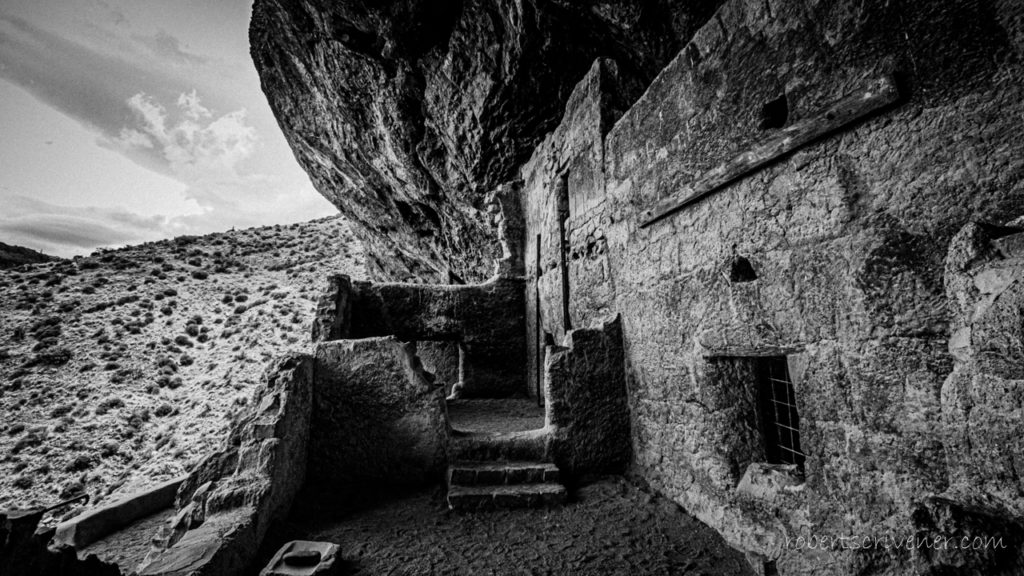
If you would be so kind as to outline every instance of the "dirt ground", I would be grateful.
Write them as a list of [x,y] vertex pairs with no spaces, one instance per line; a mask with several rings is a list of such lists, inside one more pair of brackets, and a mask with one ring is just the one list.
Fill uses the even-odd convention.
[[752,573],[744,558],[725,544],[721,537],[667,500],[652,495],[620,478],[608,478],[580,487],[571,503],[556,509],[457,513],[446,510],[441,489],[402,496],[335,519],[304,520],[295,516],[269,535],[261,555],[261,567],[287,541],[298,539],[328,541],[339,544],[344,575],[565,575],[675,575],[738,576]]
[[448,417],[452,428],[463,432],[486,433],[502,433],[540,429],[544,427],[544,408],[539,406],[536,400],[528,399],[474,399],[470,400],[447,400]]

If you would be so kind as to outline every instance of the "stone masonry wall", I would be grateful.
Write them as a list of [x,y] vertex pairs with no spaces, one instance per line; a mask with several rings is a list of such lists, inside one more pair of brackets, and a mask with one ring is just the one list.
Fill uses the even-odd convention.
[[[526,229],[524,254],[526,278],[526,313],[528,372],[528,389],[535,394],[543,377],[544,349],[547,344],[561,344],[569,329],[586,327],[612,312],[613,290],[606,254],[607,246],[599,221],[604,211],[604,136],[624,109],[616,94],[624,91],[616,63],[610,60],[597,60],[569,98],[565,116],[558,129],[545,139],[521,171]],[[568,322],[563,304],[563,274],[568,275]]]
[[[1020,401],[1009,391],[1011,373],[997,382],[975,370],[968,374],[949,352],[952,320],[945,266],[952,236],[971,219],[1004,223],[1024,212],[1024,141],[1018,137],[1024,104],[1020,63],[1024,8],[1013,2],[950,0],[898,3],[876,0],[727,2],[612,128],[596,111],[606,97],[599,64],[577,88],[561,124],[522,169],[526,221],[527,337],[533,363],[539,334],[546,330],[556,339],[562,304],[558,264],[557,208],[560,180],[566,181],[570,198],[567,243],[585,257],[569,261],[571,322],[583,322],[608,308],[622,315],[635,471],[746,552],[758,568],[785,574],[899,574],[958,569],[964,574],[998,573],[1017,560],[974,550],[955,556],[891,549],[801,550],[786,541],[799,535],[894,537],[964,530],[987,522],[1008,535],[1022,516],[1018,465],[996,450],[1019,425]],[[767,498],[736,490],[747,469],[757,470],[756,420],[725,390],[744,370],[722,370],[722,359],[786,356],[799,410],[805,480]],[[903,97],[896,105],[803,148],[646,228],[640,228],[640,212],[786,125],[809,117],[881,75],[894,75]],[[977,398],[985,398],[985,416],[969,416]],[[740,277],[732,272],[742,256],[751,268]]]

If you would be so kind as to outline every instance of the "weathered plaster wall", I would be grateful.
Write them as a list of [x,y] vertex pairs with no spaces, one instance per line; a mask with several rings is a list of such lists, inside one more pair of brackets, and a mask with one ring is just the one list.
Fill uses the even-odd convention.
[[446,461],[447,424],[444,403],[444,389],[425,373],[416,354],[416,343],[399,342],[394,336],[327,342],[318,345],[315,357],[316,380],[312,421],[313,436],[309,448],[309,484],[342,490],[418,485],[440,480]]
[[[603,95],[595,69],[577,88],[561,124],[522,170],[527,228],[528,338],[533,362],[538,325],[557,337],[562,302],[557,263],[557,189],[565,174],[571,201],[567,243],[588,257],[570,261],[570,321],[578,324],[609,308],[622,314],[636,472],[744,549],[756,563],[771,559],[781,574],[901,574],[955,565],[968,574],[994,573],[1001,559],[966,551],[959,558],[893,549],[810,551],[785,546],[787,534],[889,537],[981,524],[978,518],[1003,518],[1011,528],[1022,513],[1017,462],[995,451],[1019,425],[1020,402],[1007,386],[980,376],[955,377],[944,264],[952,235],[972,218],[1002,223],[1024,212],[1024,142],[1019,137],[1024,92],[1021,81],[1022,6],[1010,2],[938,1],[741,2],[728,2],[605,135],[595,117]],[[647,228],[639,228],[639,213],[777,129],[763,126],[764,105],[785,95],[787,124],[808,117],[882,74],[895,74],[905,98],[898,105],[798,151]],[[746,438],[757,424],[727,389],[718,357],[787,356],[801,418],[806,481],[800,488],[764,498],[736,491],[747,463],[758,456]],[[730,281],[733,261],[747,257],[757,278],[746,282]],[[966,406],[979,396],[988,398],[985,418],[973,420]],[[989,448],[972,448],[970,433]]]

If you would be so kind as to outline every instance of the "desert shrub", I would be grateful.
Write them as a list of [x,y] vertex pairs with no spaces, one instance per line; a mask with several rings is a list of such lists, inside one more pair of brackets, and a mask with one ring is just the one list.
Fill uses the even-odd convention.
[[130,380],[132,381],[137,380],[142,376],[141,370],[134,368],[125,368],[118,371],[110,377],[110,382],[117,384],[123,383]]
[[11,454],[16,454],[27,448],[41,446],[48,435],[48,430],[44,427],[34,427],[15,443],[11,450]]
[[101,445],[100,450],[100,456],[103,458],[108,458],[115,455],[119,452],[119,443],[112,441],[106,441]]
[[51,417],[58,418],[63,416],[69,413],[73,410],[74,406],[70,404],[63,404],[55,407],[51,410],[50,415]]
[[164,417],[170,415],[173,411],[173,407],[167,402],[163,403],[154,410],[154,415],[158,417]]
[[24,490],[31,488],[33,485],[33,481],[30,475],[19,475],[13,482],[13,487]]
[[39,340],[58,337],[61,333],[60,325],[62,320],[57,316],[52,316],[42,319],[32,324],[31,329],[33,337]]
[[63,486],[59,496],[60,499],[65,500],[76,496],[84,492],[85,492],[85,487],[80,481],[69,481]]
[[56,347],[50,348],[44,345],[44,348],[35,354],[26,364],[29,366],[41,365],[58,366],[65,364],[70,361],[73,356],[73,352],[69,349],[65,347]]
[[190,338],[186,335],[177,335],[174,340],[175,344],[182,346],[192,347],[193,343]]
[[125,407],[125,402],[120,397],[108,397],[99,403],[95,411],[96,415],[102,415],[107,413],[112,409]]
[[82,454],[77,456],[69,462],[65,468],[65,471],[70,472],[80,472],[91,468],[94,464],[94,459],[88,455]]
[[195,279],[200,280],[204,280],[208,278],[208,272],[201,270],[195,270],[191,272],[191,276]]

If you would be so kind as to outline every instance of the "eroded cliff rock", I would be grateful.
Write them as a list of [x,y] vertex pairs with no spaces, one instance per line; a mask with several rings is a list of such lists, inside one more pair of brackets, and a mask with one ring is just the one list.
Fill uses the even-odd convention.
[[252,55],[268,100],[293,150],[319,191],[349,219],[366,246],[370,273],[374,278],[410,281],[480,281],[492,273],[492,260],[502,254],[485,201],[487,193],[511,178],[542,137],[558,123],[571,90],[598,56],[614,58],[620,65],[624,110],[712,13],[721,0],[570,2],[559,0],[475,0],[439,3],[414,0],[382,2],[307,0],[255,0],[250,33]]

